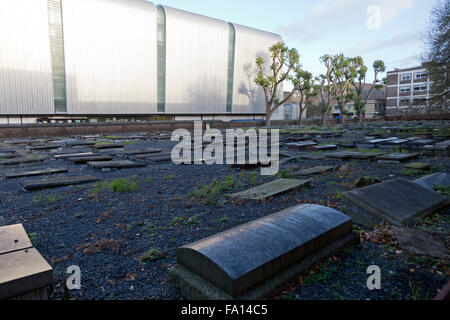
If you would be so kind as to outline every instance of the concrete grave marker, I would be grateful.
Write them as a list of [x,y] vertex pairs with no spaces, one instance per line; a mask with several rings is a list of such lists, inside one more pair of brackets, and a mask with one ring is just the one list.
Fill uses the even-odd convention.
[[418,184],[406,179],[401,178],[397,178],[344,193],[344,196],[347,200],[345,212],[349,215],[357,222],[366,225],[373,225],[385,220],[397,226],[401,226],[405,225],[414,219],[425,216],[443,208],[448,205],[447,199],[430,190],[423,187]]
[[130,168],[143,167],[147,165],[148,164],[142,163],[136,163],[128,160],[125,160],[121,161],[101,161],[87,162],[88,165],[95,168],[99,169],[110,168],[122,169],[123,168]]
[[231,195],[231,197],[238,197],[244,199],[259,200],[263,200],[275,195],[277,195],[294,189],[299,188],[310,185],[311,180],[282,179],[278,179],[273,181],[250,189],[237,193]]
[[51,267],[32,245],[22,225],[13,225],[0,227],[0,299],[20,299],[24,300],[39,299],[47,299],[46,287],[53,283],[53,272]]
[[77,157],[69,158],[69,162],[70,161],[77,164],[84,164],[88,162],[99,161],[109,161],[113,159],[113,157],[105,155],[101,156],[95,156]]
[[79,184],[88,183],[99,181],[99,179],[93,176],[86,175],[84,176],[65,176],[49,178],[35,179],[25,179],[20,182],[24,189],[29,190],[49,188]]
[[152,148],[144,148],[142,149],[133,150],[125,151],[126,156],[127,155],[134,155],[151,154],[158,153],[162,152],[162,149]]
[[177,249],[177,265],[169,271],[169,279],[179,287],[184,298],[189,299],[257,299],[269,293],[277,287],[328,255],[351,240],[352,221],[348,216],[334,209],[317,205],[301,204],[239,226]]
[[16,158],[12,159],[0,160],[0,165],[17,165],[31,163],[40,162],[44,161],[47,157],[46,155],[32,155],[34,156],[29,155],[23,158]]
[[316,167],[312,167],[300,170],[296,172],[295,171],[295,175],[300,175],[300,176],[316,174],[320,174],[335,170],[338,167],[336,166],[314,166]]
[[31,170],[15,171],[5,173],[3,176],[4,179],[20,178],[25,177],[35,176],[48,175],[62,173],[68,172],[68,169],[64,168],[46,168],[44,169],[35,169]]
[[391,154],[387,154],[378,156],[375,157],[375,160],[381,161],[385,161],[400,162],[407,161],[415,158],[419,156],[419,153],[389,153]]
[[434,190],[433,187],[438,186],[445,187],[449,187],[450,185],[450,174],[448,174],[443,172],[439,172],[437,173],[431,174],[420,178],[414,181],[416,183],[423,187],[428,189],[430,190]]

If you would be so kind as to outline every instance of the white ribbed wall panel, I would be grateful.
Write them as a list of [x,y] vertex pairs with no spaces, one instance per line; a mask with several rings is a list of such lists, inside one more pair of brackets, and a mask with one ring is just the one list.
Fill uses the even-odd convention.
[[191,114],[226,113],[227,93],[227,67],[228,57],[229,27],[226,22],[164,6],[166,18],[166,114]]
[[140,0],[63,0],[63,19],[67,92],[67,111],[71,114],[152,114],[156,113],[156,9],[152,3]]
[[50,55],[48,15],[47,14],[47,0],[16,0],[12,1],[0,0],[0,115],[54,114],[52,73]]
[[[256,59],[259,55],[264,58],[266,62],[266,67],[269,68],[271,61],[269,47],[282,40],[280,36],[275,34],[247,27],[237,24],[233,24],[236,32],[235,53],[234,84],[233,82],[233,101],[232,114],[240,113],[242,114],[265,113],[265,101],[263,89],[254,83],[257,72],[256,65]],[[282,86],[279,91],[279,96],[282,97],[283,91]]]

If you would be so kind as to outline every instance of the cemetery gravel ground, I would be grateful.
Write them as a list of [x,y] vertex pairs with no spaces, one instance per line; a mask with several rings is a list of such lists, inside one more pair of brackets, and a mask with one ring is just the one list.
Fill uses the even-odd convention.
[[[106,190],[94,192],[95,184],[81,185],[31,192],[21,190],[17,178],[0,182],[0,212],[8,224],[23,223],[35,246],[54,269],[55,282],[51,299],[181,299],[180,294],[168,284],[168,270],[176,261],[175,248],[300,203],[312,203],[326,205],[342,209],[342,193],[350,189],[359,176],[369,176],[384,180],[402,176],[411,179],[427,174],[403,171],[403,164],[383,164],[367,161],[306,160],[290,163],[282,167],[300,168],[318,165],[340,165],[341,171],[312,176],[312,186],[274,197],[265,202],[245,201],[231,201],[224,197],[214,204],[203,203],[201,198],[189,198],[189,193],[198,187],[199,183],[208,184],[214,179],[221,182],[230,174],[238,184],[226,193],[234,193],[276,178],[263,177],[258,174],[250,178],[252,170],[233,169],[226,165],[209,165],[176,166],[170,163],[155,164],[149,163],[148,167],[101,172],[85,165],[73,165],[69,161],[46,159],[45,165],[69,168],[70,175],[90,174],[98,177],[104,181],[125,178],[138,183],[136,191],[117,193]],[[301,281],[296,280],[278,291],[271,298],[280,299],[398,299],[433,298],[448,279],[448,265],[441,261],[409,256],[405,253],[397,254],[396,249],[384,244],[367,242],[350,246],[316,268],[315,274],[302,276]],[[69,292],[63,289],[69,265],[79,265],[82,273],[82,289]],[[369,291],[366,286],[366,268],[373,264],[380,266],[382,273],[382,290]],[[423,157],[418,160],[432,164],[432,172],[438,171],[449,172],[450,166],[448,159]],[[167,141],[142,141],[126,148],[156,147],[170,149],[173,144]],[[440,216],[446,221],[442,227],[448,240],[448,219],[450,214],[448,210]],[[39,165],[28,164],[19,167],[24,168],[43,167]],[[12,168],[0,168],[0,174]],[[360,232],[359,226],[355,226],[355,232]]]

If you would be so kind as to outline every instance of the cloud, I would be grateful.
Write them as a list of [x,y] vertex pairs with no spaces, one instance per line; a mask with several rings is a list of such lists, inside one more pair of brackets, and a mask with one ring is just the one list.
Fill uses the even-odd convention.
[[422,32],[409,32],[401,34],[392,37],[386,40],[381,41],[376,43],[372,43],[363,45],[359,45],[349,50],[350,55],[361,55],[373,52],[403,45],[411,43],[417,43],[421,41],[421,37],[423,36]]
[[368,1],[356,0],[323,0],[318,4],[313,6],[310,10],[301,20],[289,23],[281,27],[278,31],[284,36],[293,40],[299,40],[304,43],[313,41],[325,37],[329,32],[366,27],[367,17],[367,7],[374,5],[380,7],[381,21],[382,24],[393,20],[404,11],[413,7],[415,0],[372,0]]

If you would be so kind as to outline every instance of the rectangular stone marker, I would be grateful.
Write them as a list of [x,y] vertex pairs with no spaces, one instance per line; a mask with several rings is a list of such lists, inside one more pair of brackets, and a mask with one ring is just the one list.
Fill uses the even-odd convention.
[[316,167],[312,167],[300,170],[296,172],[295,171],[295,175],[300,175],[300,176],[316,174],[320,174],[335,170],[338,167],[336,166],[314,166]]
[[93,176],[87,175],[83,176],[68,176],[48,178],[38,179],[25,179],[20,182],[24,189],[29,190],[49,188],[79,184],[88,183],[99,181],[99,179]]
[[113,159],[113,157],[104,155],[106,156],[95,156],[79,157],[69,158],[70,161],[77,164],[84,164],[88,162],[97,161],[109,161]]
[[337,149],[337,146],[333,144],[328,144],[330,145],[319,145],[306,148],[309,150],[316,151],[324,151],[333,150]]
[[74,147],[87,146],[91,146],[95,145],[95,142],[81,141],[70,141],[65,144],[69,147]]
[[136,163],[131,161],[125,160],[121,161],[101,161],[87,162],[88,165],[95,168],[99,169],[112,168],[120,169],[125,168],[130,168],[143,167],[147,165],[148,164],[142,163]]
[[443,172],[440,172],[432,174],[420,178],[414,181],[416,183],[427,189],[431,190],[435,190],[432,188],[436,186],[445,187],[449,187],[450,185],[450,174],[448,174]]
[[294,189],[299,188],[310,185],[311,180],[284,179],[278,179],[273,181],[250,189],[237,193],[231,195],[231,197],[236,197],[244,199],[259,200],[263,200],[275,195],[277,195]]
[[46,287],[53,283],[53,272],[51,267],[32,245],[22,224],[0,227],[0,299],[19,299],[23,300],[40,299],[47,299]]
[[301,152],[300,152],[297,154],[300,159],[307,160],[320,160],[325,159],[325,155],[317,153]]
[[15,156],[15,154],[13,153],[0,153],[0,158],[7,159],[14,158]]
[[4,179],[20,178],[25,177],[35,176],[48,175],[62,173],[68,172],[68,169],[64,168],[47,168],[45,169],[38,169],[30,170],[18,171],[8,172],[3,175]]
[[277,287],[295,277],[318,261],[324,258],[353,239],[352,231],[352,220],[344,214],[334,209],[317,205],[307,204],[301,204],[236,227],[177,249],[177,265],[169,271],[169,278],[180,290],[183,297],[187,299],[211,299],[215,300],[242,299],[258,299],[270,293]]
[[431,164],[427,163],[419,162],[413,162],[405,165],[404,168],[409,169],[423,170],[427,170],[431,168]]
[[401,226],[405,225],[414,219],[425,216],[443,208],[448,205],[447,199],[439,195],[435,192],[429,190],[409,180],[400,178],[390,180],[344,193],[344,196],[348,201],[345,212],[349,215],[357,222],[366,225],[373,225],[385,220],[397,226]]
[[17,165],[31,163],[40,162],[44,161],[47,157],[48,156],[42,155],[40,156],[31,156],[24,158],[16,158],[12,159],[0,160],[0,165]]
[[125,154],[128,155],[134,155],[151,154],[158,153],[162,152],[162,149],[150,148],[142,148],[144,149],[133,150],[125,151]]
[[306,147],[312,146],[316,146],[317,144],[316,142],[312,141],[305,141],[303,142],[298,142],[288,143],[285,145],[289,148],[287,149],[306,149]]
[[382,155],[375,157],[375,160],[387,161],[391,161],[398,162],[407,161],[415,158],[419,156],[419,153],[392,153],[390,154]]
[[52,156],[56,159],[66,159],[79,157],[96,156],[100,155],[104,156],[101,154],[95,154],[92,152],[82,152],[78,153],[70,153],[56,154]]
[[90,148],[97,151],[99,150],[106,149],[119,149],[124,148],[124,145],[122,144],[109,143],[107,144],[96,144],[92,146],[89,146],[89,148]]
[[157,154],[151,155],[145,158],[145,159],[150,161],[153,162],[164,162],[171,161],[171,154],[169,153],[167,154]]
[[28,147],[28,149],[33,151],[48,150],[63,148],[62,147],[61,143],[56,145],[50,145],[32,146]]

